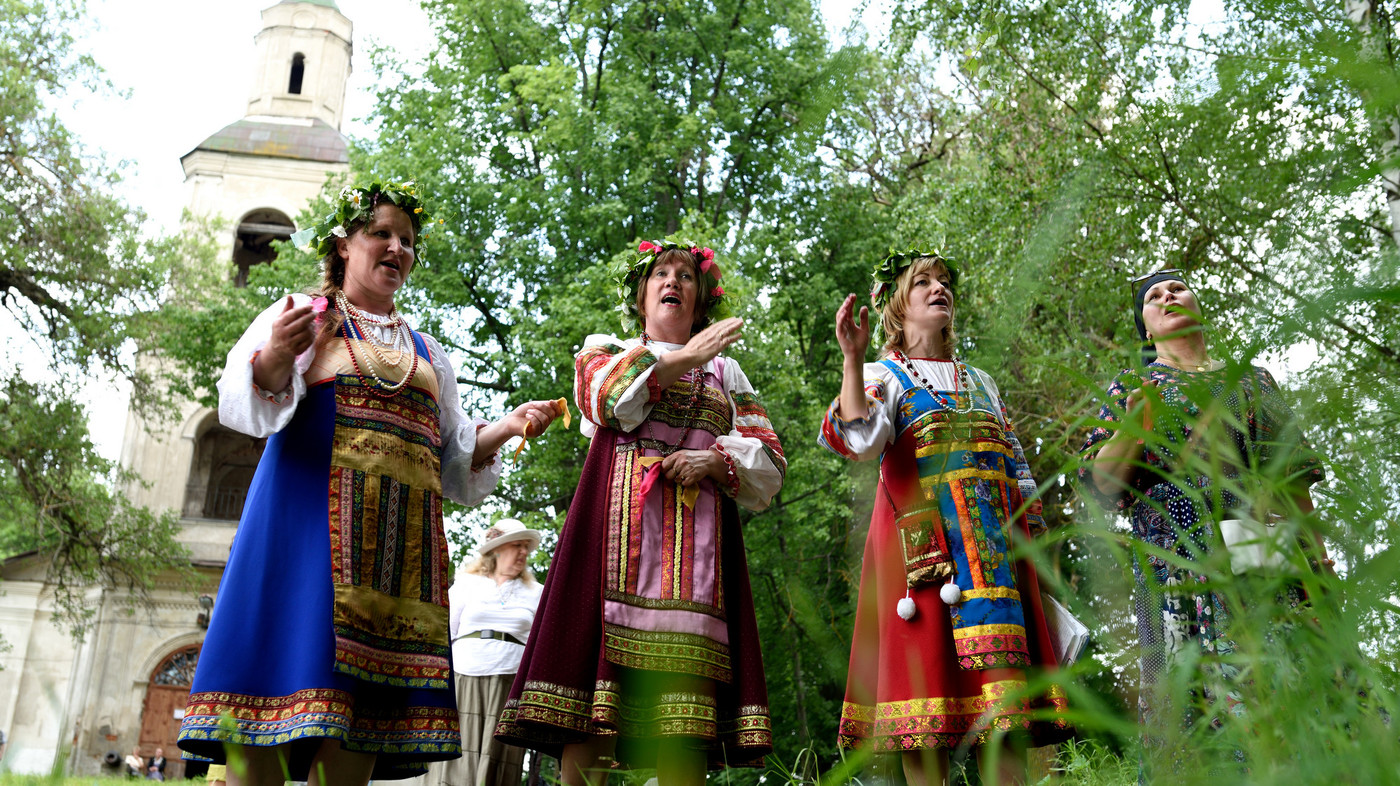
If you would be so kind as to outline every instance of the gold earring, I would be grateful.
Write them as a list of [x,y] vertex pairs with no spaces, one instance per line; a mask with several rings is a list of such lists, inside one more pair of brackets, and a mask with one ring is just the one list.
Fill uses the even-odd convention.
[[1146,334],[1146,341],[1149,343],[1155,343],[1152,335],[1149,331]]

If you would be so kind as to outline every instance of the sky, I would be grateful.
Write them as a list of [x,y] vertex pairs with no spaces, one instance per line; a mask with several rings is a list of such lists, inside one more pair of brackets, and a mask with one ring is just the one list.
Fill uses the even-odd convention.
[[[186,195],[180,158],[209,136],[245,115],[254,74],[254,37],[262,27],[260,12],[276,0],[226,0],[220,3],[173,0],[87,0],[88,29],[80,32],[76,50],[91,54],[119,93],[75,91],[59,98],[54,108],[91,153],[103,153],[111,163],[124,162],[120,195],[149,214],[153,230],[176,230]],[[370,131],[364,120],[372,109],[374,80],[368,54],[375,45],[390,47],[411,62],[430,50],[434,39],[429,20],[414,0],[336,0],[337,6],[354,24],[354,50],[342,132],[351,137],[366,137]],[[95,380],[85,390],[93,441],[103,456],[115,461],[119,457],[127,409],[127,392],[113,380]],[[822,11],[835,40],[858,7],[868,25],[878,25],[890,0],[821,0]]]

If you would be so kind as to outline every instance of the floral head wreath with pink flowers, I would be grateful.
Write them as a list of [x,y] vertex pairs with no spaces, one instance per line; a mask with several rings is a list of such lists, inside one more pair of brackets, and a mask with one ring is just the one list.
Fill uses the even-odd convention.
[[714,262],[714,250],[685,240],[665,240],[661,241],[642,241],[638,247],[639,255],[628,262],[622,263],[616,271],[619,302],[616,309],[619,313],[624,330],[630,334],[641,330],[641,318],[636,305],[639,288],[661,253],[673,250],[689,251],[693,256],[699,276],[699,295],[706,308],[706,317],[697,327],[723,320],[732,315],[732,303],[721,284],[722,272],[718,264]]

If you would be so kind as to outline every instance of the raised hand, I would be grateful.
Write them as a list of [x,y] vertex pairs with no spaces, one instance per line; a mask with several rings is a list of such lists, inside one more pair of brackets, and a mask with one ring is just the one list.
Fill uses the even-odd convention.
[[253,368],[254,383],[263,390],[276,393],[285,390],[290,383],[295,358],[310,347],[315,340],[314,317],[311,304],[295,306],[293,296],[286,297],[284,308],[274,321],[269,339],[254,361]]
[[293,296],[286,297],[284,308],[273,323],[271,335],[263,351],[275,353],[293,359],[311,346],[315,339],[314,324],[314,317],[310,303],[303,306],[295,306]]
[[844,357],[853,358],[863,361],[870,342],[871,334],[869,323],[869,308],[863,305],[859,311],[859,323],[856,322],[854,305],[856,294],[849,294],[837,311],[835,329],[837,339]]
[[1148,393],[1150,388],[1155,394],[1157,380],[1143,380],[1142,386],[1130,393],[1126,400],[1125,407],[1125,418],[1139,425],[1145,430],[1150,430],[1153,426],[1153,417],[1151,409],[1151,400],[1154,396]]
[[743,319],[736,317],[732,317],[706,327],[690,338],[686,345],[687,359],[692,365],[697,366],[705,364],[742,338]]

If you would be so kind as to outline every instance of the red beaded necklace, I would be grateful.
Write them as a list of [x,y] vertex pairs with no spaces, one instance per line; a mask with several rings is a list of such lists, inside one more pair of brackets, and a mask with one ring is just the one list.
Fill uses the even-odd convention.
[[[970,375],[965,364],[954,355],[951,359],[955,370],[954,391],[954,412],[961,414],[970,412],[973,404],[972,399],[973,388]],[[921,375],[907,356],[901,350],[895,350],[891,353],[895,360],[901,364],[915,381],[935,398],[940,391],[934,388],[932,384]],[[958,394],[960,390],[965,392],[965,402],[958,402]]]

